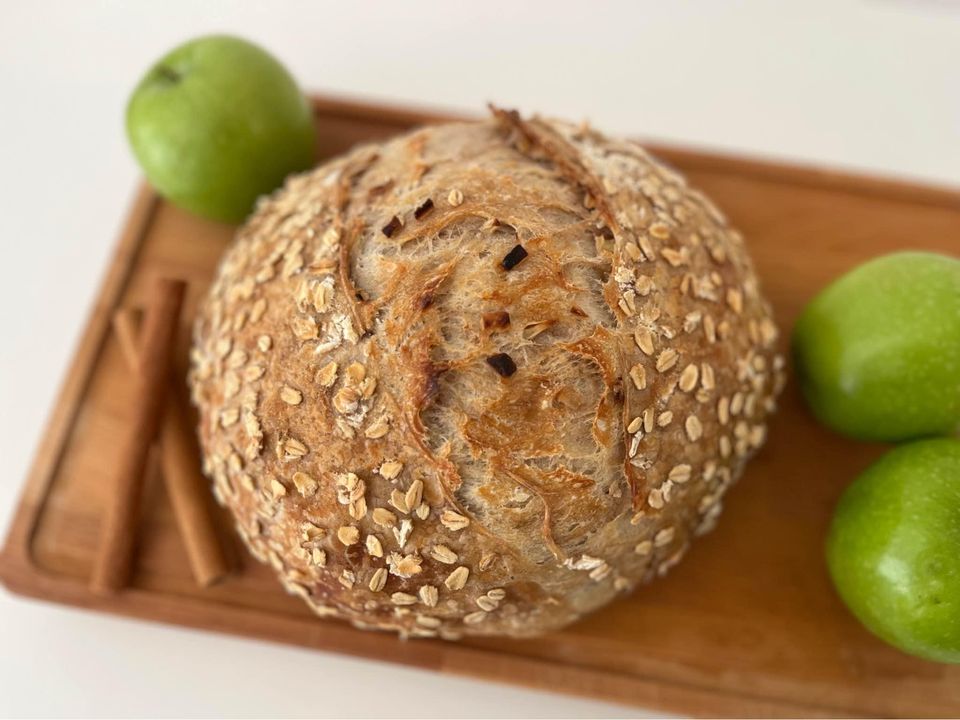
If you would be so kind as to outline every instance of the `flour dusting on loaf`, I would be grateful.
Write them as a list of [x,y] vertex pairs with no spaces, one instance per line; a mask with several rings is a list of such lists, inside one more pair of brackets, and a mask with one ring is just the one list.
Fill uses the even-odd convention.
[[274,567],[285,586],[320,614],[411,636],[531,635],[563,626],[676,565],[695,537],[715,525],[724,493],[765,438],[765,419],[784,380],[775,327],[740,236],[708,199],[639,147],[582,127],[496,110],[488,121],[430,126],[382,144],[361,147],[296,178],[260,205],[227,253],[196,322],[191,374],[206,470],[252,554]]

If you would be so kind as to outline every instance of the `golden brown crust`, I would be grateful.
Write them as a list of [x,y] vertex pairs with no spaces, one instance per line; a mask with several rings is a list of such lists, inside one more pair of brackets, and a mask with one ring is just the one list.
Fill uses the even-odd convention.
[[406,634],[453,638],[465,633],[527,635],[559,627],[675,565],[695,535],[714,525],[724,493],[765,436],[764,420],[783,381],[775,328],[740,237],[708,200],[633,143],[612,140],[586,129],[495,110],[491,121],[428,127],[379,146],[365,146],[297,178],[260,206],[226,256],[197,322],[191,377],[206,465],[219,499],[233,511],[240,534],[256,556],[273,564],[285,585],[320,613]]

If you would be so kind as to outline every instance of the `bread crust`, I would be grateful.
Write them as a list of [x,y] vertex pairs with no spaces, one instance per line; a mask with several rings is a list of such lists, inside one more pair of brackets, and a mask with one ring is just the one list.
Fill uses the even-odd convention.
[[199,414],[204,463],[218,500],[233,512],[239,533],[255,556],[273,565],[284,585],[320,614],[412,636],[531,635],[561,627],[676,565],[695,537],[716,523],[723,495],[766,436],[765,420],[784,381],[776,326],[762,296],[741,236],[708,199],[634,143],[609,138],[587,128],[495,109],[487,121],[426,127],[385,143],[360,147],[288,182],[284,189],[262,202],[226,254],[196,321],[190,383]]

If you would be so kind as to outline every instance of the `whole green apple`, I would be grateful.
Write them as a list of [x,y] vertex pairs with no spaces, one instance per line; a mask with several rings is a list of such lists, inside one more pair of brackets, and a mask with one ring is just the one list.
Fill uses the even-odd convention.
[[151,68],[137,86],[127,106],[126,125],[130,145],[150,181],[161,194],[183,208],[212,219],[238,223],[248,215],[258,197],[277,188],[288,174],[308,168],[313,163],[314,129],[311,108],[287,70],[266,51],[244,40],[228,36],[211,36],[194,39],[174,49]]
[[935,253],[903,252],[879,257],[860,266],[835,281],[810,302],[797,322],[792,339],[799,381],[811,409],[821,422],[836,430],[859,439],[893,441],[954,432],[960,427],[960,260]]
[[855,616],[873,633],[901,650],[927,659],[960,664],[960,440],[943,438],[917,441],[893,449],[863,473],[848,487],[837,506],[827,543],[828,567],[838,592]]

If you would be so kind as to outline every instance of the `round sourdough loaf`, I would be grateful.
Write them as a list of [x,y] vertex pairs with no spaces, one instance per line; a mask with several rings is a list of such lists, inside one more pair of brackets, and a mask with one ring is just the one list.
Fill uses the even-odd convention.
[[219,500],[232,511],[240,534],[255,556],[272,564],[284,584],[320,614],[413,636],[529,635],[560,627],[676,565],[695,536],[711,529],[719,514],[722,496],[765,437],[765,419],[783,382],[783,360],[776,350],[777,330],[759,290],[742,238],[705,197],[635,144],[605,137],[589,129],[495,109],[489,121],[429,126],[384,143],[361,147],[298,177],[260,205],[225,256],[196,322],[191,377],[205,462]]

